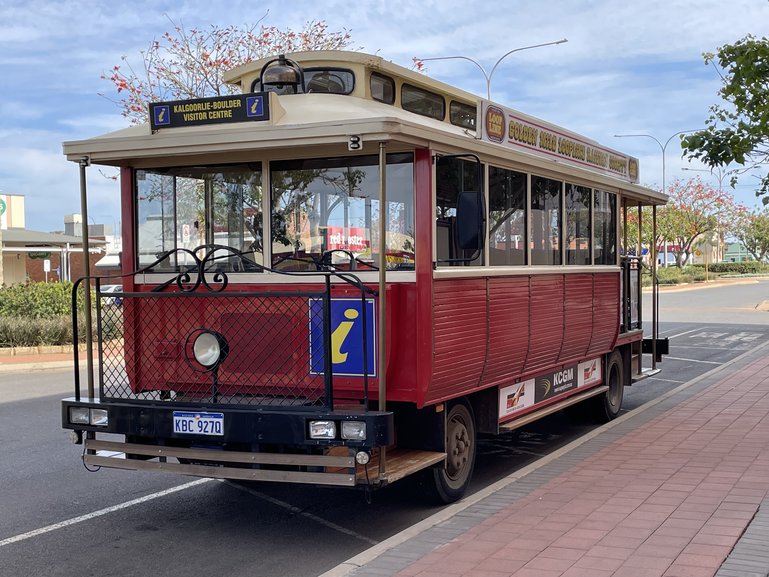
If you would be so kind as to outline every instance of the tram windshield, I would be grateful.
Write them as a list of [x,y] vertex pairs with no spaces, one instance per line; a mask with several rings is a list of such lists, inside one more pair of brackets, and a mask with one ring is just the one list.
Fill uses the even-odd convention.
[[[278,161],[270,163],[270,206],[269,241],[265,247],[266,228],[262,213],[264,191],[261,164],[138,170],[136,174],[138,264],[141,269],[153,263],[165,252],[184,248],[156,266],[156,270],[180,270],[193,265],[196,248],[206,244],[222,245],[244,253],[257,264],[271,263],[275,268],[311,271],[322,258],[325,263],[371,270],[377,266],[380,251],[379,222],[384,217],[386,232],[385,245],[387,268],[394,270],[413,270],[415,252],[414,217],[413,154],[387,155],[387,201],[383,217],[379,199],[379,161],[377,156],[364,156]],[[223,271],[238,270],[238,259],[216,261]]]

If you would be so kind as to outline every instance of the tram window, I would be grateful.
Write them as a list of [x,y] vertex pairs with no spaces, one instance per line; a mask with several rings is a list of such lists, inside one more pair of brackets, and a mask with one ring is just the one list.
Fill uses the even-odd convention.
[[440,95],[409,84],[404,84],[401,89],[401,107],[405,110],[440,120],[444,120],[445,116],[445,99]]
[[561,236],[561,198],[562,182],[542,177],[532,176],[531,209],[531,265],[561,265],[561,257],[560,242]]
[[454,157],[439,157],[436,166],[436,249],[438,266],[444,266],[461,264],[470,265],[479,265],[483,263],[483,255],[468,263],[448,263],[439,261],[472,256],[469,254],[461,254],[456,244],[456,210],[459,193],[463,191],[478,191],[483,190],[483,182],[478,180],[478,166],[476,162]]
[[476,122],[477,110],[475,106],[452,100],[450,103],[449,114],[451,124],[471,130],[476,130]]
[[244,253],[245,258],[234,258],[229,251],[218,251],[210,263],[210,269],[226,272],[239,271],[249,268],[246,259],[261,263],[262,255],[261,221],[259,217],[261,202],[261,172],[246,165],[191,167],[136,171],[137,233],[138,268],[152,265],[166,251],[174,251],[170,258],[158,263],[153,270],[179,271],[196,265],[192,253],[201,259],[207,251],[200,245],[213,244],[223,245]]
[[526,208],[527,174],[490,166],[489,171],[489,261],[492,266],[517,265],[526,265]]
[[591,265],[591,242],[592,238],[590,222],[591,189],[587,187],[568,184],[566,186],[565,203],[566,265]]
[[[336,68],[304,68],[305,90],[308,93],[351,94],[354,88],[354,75],[352,71],[348,69]],[[275,92],[281,95],[295,93],[295,89],[289,86],[285,86],[280,88],[268,86],[266,90]],[[251,92],[258,92],[262,89],[258,78],[252,83]]]
[[375,100],[388,104],[393,104],[395,101],[395,83],[392,78],[376,73],[372,73],[370,79],[370,86],[372,97]]
[[[326,255],[339,267],[352,266],[351,255],[355,258],[355,267],[359,270],[374,269],[379,259],[380,245],[378,237],[379,223],[382,213],[379,201],[379,156],[357,156],[271,162],[272,204],[272,244],[273,266],[284,269],[313,269],[315,262]],[[415,262],[413,156],[409,153],[387,155],[387,204],[384,216],[387,230],[385,242],[388,270],[412,270]]]
[[615,194],[595,189],[593,206],[594,222],[594,264],[613,265],[617,264],[617,198]]

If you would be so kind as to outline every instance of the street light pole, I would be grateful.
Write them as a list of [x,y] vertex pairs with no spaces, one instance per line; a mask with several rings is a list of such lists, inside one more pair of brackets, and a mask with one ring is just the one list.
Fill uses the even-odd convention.
[[490,91],[491,81],[494,73],[500,63],[510,55],[516,52],[547,46],[560,44],[568,42],[568,39],[564,38],[556,41],[516,48],[507,52],[496,61],[488,74],[485,68],[478,61],[466,56],[453,56],[435,57],[416,59],[422,62],[453,59],[461,59],[469,61],[476,65],[481,71],[486,81],[487,89],[487,100],[491,100]]
[[661,149],[662,157],[662,192],[665,193],[666,189],[666,149],[668,145],[674,137],[684,134],[698,131],[700,129],[695,129],[693,130],[687,130],[679,131],[673,134],[666,140],[664,144],[658,139],[652,135],[648,134],[616,134],[613,136],[618,138],[629,137],[644,137],[649,138],[655,141]]

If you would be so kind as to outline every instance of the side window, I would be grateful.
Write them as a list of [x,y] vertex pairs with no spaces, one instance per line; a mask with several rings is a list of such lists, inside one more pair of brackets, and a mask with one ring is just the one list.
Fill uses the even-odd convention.
[[370,79],[370,86],[372,97],[375,100],[388,104],[393,104],[395,101],[395,83],[392,78],[376,73],[372,73]]
[[532,176],[531,211],[531,265],[561,265],[561,230],[562,226],[561,205],[561,198],[562,182],[542,177]]
[[444,120],[446,107],[444,98],[440,95],[409,84],[404,84],[401,89],[401,107],[405,110],[418,114],[440,120]]
[[476,162],[454,157],[439,157],[436,164],[436,250],[438,266],[445,266],[462,264],[477,266],[483,264],[483,254],[470,263],[448,263],[439,261],[472,256],[463,254],[457,249],[456,232],[456,210],[459,193],[463,191],[478,191],[483,190],[483,181],[478,176],[478,166]]
[[489,171],[489,261],[492,266],[519,265],[526,265],[526,208],[527,174],[490,166]]
[[591,265],[591,244],[592,240],[590,216],[591,198],[591,189],[583,186],[567,184],[566,188],[565,203],[566,265]]
[[595,189],[593,206],[594,220],[594,264],[613,265],[617,264],[617,198],[615,194]]
[[476,130],[476,123],[477,109],[475,106],[453,100],[450,102],[449,115],[451,124],[471,130]]

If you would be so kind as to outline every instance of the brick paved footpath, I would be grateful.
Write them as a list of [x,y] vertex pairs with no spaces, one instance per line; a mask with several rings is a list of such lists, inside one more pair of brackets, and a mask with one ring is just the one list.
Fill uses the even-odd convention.
[[598,430],[592,437],[525,474],[501,483],[496,491],[466,507],[455,505],[457,513],[425,525],[425,529],[392,538],[393,545],[381,544],[325,574],[358,577],[605,577],[748,577],[769,575],[769,347],[763,346],[679,388]]

